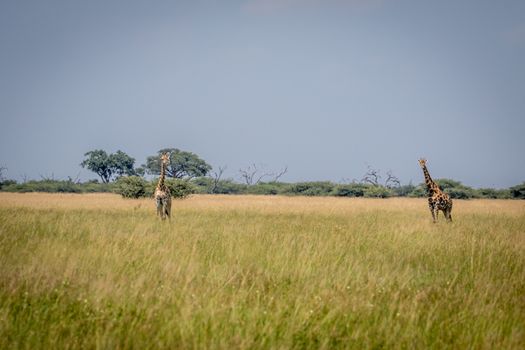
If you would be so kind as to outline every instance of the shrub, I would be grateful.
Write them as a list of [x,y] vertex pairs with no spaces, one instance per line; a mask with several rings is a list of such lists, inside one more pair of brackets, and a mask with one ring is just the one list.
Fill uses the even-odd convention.
[[219,180],[215,186],[213,178],[207,177],[200,177],[191,180],[191,183],[194,185],[196,193],[221,194],[240,194],[245,193],[248,187],[247,185],[234,182],[232,179]]
[[70,181],[58,180],[45,180],[39,181],[33,180],[24,183],[18,184],[15,182],[2,188],[3,191],[14,192],[47,192],[54,193],[58,192],[63,193],[78,193],[82,192],[80,185]]
[[94,180],[79,184],[80,187],[83,193],[96,193],[115,192],[115,187],[118,185],[115,183],[101,183],[95,180],[96,181],[92,181]]
[[336,196],[345,197],[363,197],[367,188],[369,186],[365,184],[356,183],[353,183],[349,184],[345,184],[337,185],[333,188],[332,195]]
[[410,195],[416,188],[416,186],[415,186],[410,183],[411,184],[395,187],[391,189],[391,190],[394,196],[405,197],[410,196]]
[[142,178],[138,176],[123,176],[118,178],[115,185],[115,192],[121,195],[125,198],[140,198],[145,196],[146,192],[147,182]]
[[472,188],[464,185],[461,182],[449,179],[437,179],[436,182],[439,186],[442,191],[450,195],[449,196],[454,199],[464,199],[479,198],[480,196],[478,192]]
[[211,193],[212,193],[213,185],[213,179],[209,177],[198,177],[191,180],[191,181],[194,186],[196,193],[202,194]]
[[317,196],[329,196],[335,186],[330,182],[304,182],[292,184],[283,190],[283,193],[288,194],[294,195]]
[[175,179],[169,178],[171,179],[166,179],[166,184],[170,191],[173,198],[183,199],[192,194],[196,192],[195,188],[192,183],[186,180]]
[[260,183],[250,186],[246,188],[246,193],[252,194],[265,195],[274,195],[282,193],[287,186],[289,186],[288,184],[277,182],[269,182],[267,183]]
[[364,193],[364,196],[370,198],[387,198],[392,196],[393,194],[390,189],[387,188],[382,186],[370,186],[368,187],[367,187]]
[[407,195],[410,197],[415,198],[419,198],[427,196],[427,191],[426,186],[425,184],[421,184],[417,186]]
[[16,185],[18,183],[14,180],[3,180],[5,181],[0,181],[0,189],[1,189],[8,186],[12,185]]
[[477,190],[476,191],[481,198],[498,199],[507,199],[511,198],[511,191],[507,189],[498,189],[486,188],[482,188]]
[[478,193],[474,190],[472,188],[466,187],[462,186],[464,187],[448,188],[443,192],[449,193],[450,198],[455,199],[467,199],[478,198],[480,197]]
[[513,199],[514,198],[521,199],[525,199],[525,182],[522,183],[522,184],[514,186],[510,188],[510,193]]

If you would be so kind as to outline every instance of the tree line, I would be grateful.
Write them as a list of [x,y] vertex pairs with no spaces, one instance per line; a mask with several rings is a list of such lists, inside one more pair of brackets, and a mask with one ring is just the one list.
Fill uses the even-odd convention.
[[[311,196],[363,197],[376,198],[401,197],[426,197],[426,187],[424,183],[402,185],[398,178],[389,170],[384,177],[379,170],[369,167],[361,179],[337,183],[326,181],[319,181],[292,183],[279,181],[281,177],[287,173],[288,167],[275,171],[270,171],[263,167],[254,164],[239,170],[239,181],[229,178],[223,179],[225,165],[214,170],[209,164],[194,153],[180,150],[176,148],[163,148],[153,155],[148,156],[145,163],[136,167],[134,158],[119,149],[115,154],[99,149],[86,152],[80,165],[98,175],[100,179],[83,182],[69,178],[65,180],[46,178],[18,183],[5,177],[6,167],[0,165],[0,190],[14,192],[68,192],[75,193],[98,192],[114,192],[128,198],[150,197],[154,191],[160,170],[160,154],[170,152],[170,163],[166,170],[167,184],[175,198],[183,198],[193,193],[224,194],[296,195]],[[525,182],[507,189],[473,188],[451,179],[436,179],[438,185],[453,198],[460,199],[483,198],[494,198],[507,199],[514,198],[525,199]]]

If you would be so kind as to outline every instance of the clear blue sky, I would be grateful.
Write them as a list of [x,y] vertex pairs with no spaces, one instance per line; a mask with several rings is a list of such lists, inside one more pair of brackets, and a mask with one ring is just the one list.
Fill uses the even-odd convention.
[[406,0],[322,0],[143,1],[7,0],[0,2],[0,164],[8,166],[10,178],[50,176],[92,178],[97,176],[79,166],[85,152],[99,148],[112,152],[121,149],[137,159],[138,165],[162,147],[175,147],[197,153],[213,166],[228,165],[227,176],[238,178],[238,169],[252,163],[265,164],[268,170],[289,166],[284,181],[360,179],[369,164],[384,171],[391,170],[405,183],[423,181],[417,158],[426,156],[432,176],[453,178],[472,186],[507,187],[525,181],[525,1],[448,0],[438,1]]

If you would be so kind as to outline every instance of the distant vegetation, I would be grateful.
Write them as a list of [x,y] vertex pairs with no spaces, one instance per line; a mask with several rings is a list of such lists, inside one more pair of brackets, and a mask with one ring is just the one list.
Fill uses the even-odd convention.
[[[268,195],[359,197],[372,198],[407,197],[426,197],[426,191],[424,184],[414,185],[407,185],[391,188],[360,183],[341,184],[330,182],[306,182],[296,183],[274,182],[263,182],[252,185],[248,185],[236,182],[230,179],[220,180],[217,185],[213,186],[211,177],[200,177],[191,180],[167,179],[168,186],[172,189],[172,193],[175,198],[183,198],[195,193],[204,194],[245,194]],[[131,198],[151,197],[157,184],[157,179],[147,180],[139,176],[124,176],[111,183],[101,183],[96,180],[81,183],[64,180],[51,180],[29,181],[21,183],[11,180],[7,180],[0,183],[0,191],[11,192],[38,192],[79,193],[112,192],[120,194],[124,197]],[[450,179],[440,179],[435,181],[454,199],[474,199],[478,198],[499,199],[525,199],[525,183],[508,189],[472,188]]]
[[[360,197],[373,198],[406,197],[426,197],[425,183],[404,185],[389,171],[382,182],[379,170],[369,167],[362,179],[344,183],[337,183],[325,181],[290,183],[278,181],[287,171],[287,167],[277,172],[266,171],[254,164],[244,169],[239,170],[239,182],[231,178],[223,179],[224,166],[212,172],[212,167],[196,154],[173,148],[163,148],[154,155],[147,157],[146,163],[135,168],[135,159],[120,150],[112,155],[103,150],[94,150],[86,153],[81,165],[97,174],[101,182],[94,180],[80,182],[72,179],[60,180],[46,178],[18,183],[5,177],[6,167],[0,167],[0,191],[13,192],[63,192],[70,193],[115,192],[127,198],[151,197],[154,191],[159,173],[159,155],[165,152],[170,152],[170,164],[167,170],[167,182],[175,198],[184,198],[193,193],[208,194],[247,194],[270,195],[313,196]],[[525,182],[507,189],[473,188],[451,179],[436,179],[439,186],[454,199],[473,199],[478,198],[501,199],[525,199]]]

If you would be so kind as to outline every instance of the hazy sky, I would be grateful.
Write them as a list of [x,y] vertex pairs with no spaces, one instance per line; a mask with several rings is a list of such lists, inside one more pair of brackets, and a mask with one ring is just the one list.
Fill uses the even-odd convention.
[[472,186],[507,187],[525,181],[525,0],[480,0],[228,0],[156,1],[4,0],[0,2],[0,164],[9,167],[9,178],[50,176],[92,178],[97,176],[79,166],[85,152],[99,148],[112,152],[121,149],[137,159],[138,165],[162,147],[175,147],[196,153],[213,166],[228,165],[227,176],[238,178],[238,169],[252,163],[265,164],[269,171],[289,166],[283,181],[361,179],[368,164],[383,171],[392,170],[404,183],[424,180],[416,159],[426,156],[432,176],[453,178]]

